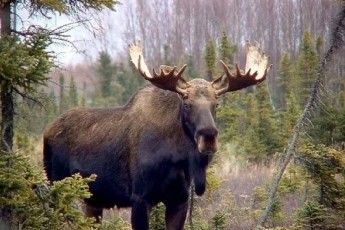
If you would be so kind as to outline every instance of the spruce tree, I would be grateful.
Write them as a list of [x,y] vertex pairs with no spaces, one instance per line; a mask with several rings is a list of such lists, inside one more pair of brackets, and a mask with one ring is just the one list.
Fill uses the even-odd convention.
[[61,114],[68,109],[68,105],[67,101],[68,101],[66,96],[65,93],[65,78],[63,74],[60,74],[59,79],[59,113]]
[[258,125],[257,134],[261,139],[265,145],[267,150],[266,154],[269,155],[273,154],[276,150],[280,147],[281,143],[277,134],[277,128],[275,122],[274,115],[275,115],[271,104],[269,99],[268,88],[266,84],[262,84],[257,87],[256,97],[258,109],[257,115],[258,117]]
[[90,10],[100,10],[104,8],[108,8],[112,9],[117,2],[112,0],[106,1],[86,1],[82,0],[60,1],[56,0],[48,1],[39,1],[25,0],[21,1],[15,0],[3,1],[0,5],[0,57],[1,55],[0,64],[0,83],[1,125],[0,129],[1,137],[0,150],[8,152],[12,149],[13,143],[14,116],[15,112],[14,96],[17,94],[26,98],[32,98],[30,94],[36,92],[38,86],[47,84],[47,74],[52,66],[55,53],[47,50],[48,46],[53,43],[56,39],[60,41],[65,40],[65,33],[70,30],[62,26],[51,30],[37,25],[31,24],[26,28],[19,30],[13,22],[16,16],[14,8],[24,8],[29,11],[31,16],[40,16],[45,18],[49,18],[56,13],[68,16],[76,21],[81,22],[88,18]]
[[300,105],[304,105],[306,102],[311,92],[316,74],[319,66],[318,57],[314,44],[314,42],[309,32],[305,32],[301,42],[300,53],[297,60],[296,65],[296,75],[298,83],[298,88],[299,101]]
[[226,32],[223,32],[221,37],[220,39],[219,52],[218,50],[220,60],[222,60],[229,65],[233,65],[234,63],[234,54],[236,50],[235,46],[233,46],[227,36]]
[[73,76],[72,75],[70,80],[69,95],[69,101],[70,107],[77,107],[79,103],[78,92],[78,90]]
[[111,62],[111,58],[108,52],[107,51],[103,51],[99,53],[99,55],[97,71],[100,77],[100,89],[102,97],[107,98],[105,97],[110,97],[112,94],[112,89],[111,84],[114,79],[114,74],[115,70],[114,66]]
[[293,82],[292,64],[289,55],[286,53],[284,53],[279,66],[278,75],[279,94],[280,100],[280,108],[285,108],[286,106],[286,99],[289,93],[290,92],[294,92],[294,88],[295,86]]
[[214,74],[215,74],[215,70],[216,64],[215,66],[216,58],[216,51],[214,41],[210,40],[211,41],[208,41],[206,45],[206,49],[204,58],[206,63],[207,71],[207,79],[205,79],[210,81],[213,80]]
[[246,97],[245,118],[245,126],[243,130],[243,134],[238,135],[241,136],[239,141],[243,148],[244,148],[247,160],[254,162],[258,162],[264,159],[267,154],[267,149],[265,145],[264,140],[258,133],[260,120],[259,119],[260,114],[259,113],[257,100],[256,99],[254,93],[248,93]]

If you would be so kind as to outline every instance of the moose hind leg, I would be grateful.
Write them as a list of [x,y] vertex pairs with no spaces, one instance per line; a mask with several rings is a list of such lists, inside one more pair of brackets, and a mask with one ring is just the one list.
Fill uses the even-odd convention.
[[177,205],[170,205],[172,204],[166,205],[165,221],[166,223],[166,230],[183,230],[184,223],[185,221],[188,208],[188,202],[184,202],[184,203]]
[[84,211],[86,216],[89,217],[93,217],[95,218],[97,223],[100,223],[102,219],[103,211],[103,209],[102,208],[98,208],[91,206],[87,204],[85,204]]

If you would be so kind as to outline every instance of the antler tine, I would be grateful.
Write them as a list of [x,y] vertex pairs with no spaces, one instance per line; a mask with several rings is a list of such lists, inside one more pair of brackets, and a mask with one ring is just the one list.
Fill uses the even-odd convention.
[[[172,67],[166,66],[161,66],[159,72],[159,74],[156,72],[154,68],[153,67],[153,72],[154,78],[165,77],[170,76],[170,75],[174,76],[175,71],[177,67],[175,66],[171,68]],[[169,67],[169,71],[168,69]]]
[[177,74],[177,76],[182,76],[182,75],[185,70],[187,66],[187,64],[184,64]]
[[181,77],[187,65],[185,65],[176,73],[177,67],[165,66],[161,66],[158,74],[153,68],[153,77],[148,69],[143,57],[142,52],[143,48],[141,43],[137,44],[138,45],[132,44],[129,45],[129,52],[132,62],[135,66],[138,71],[145,79],[149,81],[154,85],[162,89],[171,91],[176,92],[180,94],[184,97],[188,96],[187,88],[189,84]]
[[[220,60],[221,63],[223,67],[224,71],[225,72],[227,76],[235,77],[233,74],[232,75],[228,67],[225,63],[224,61]],[[236,66],[237,68],[237,63]]]
[[[236,62],[235,67],[236,69],[234,75],[229,69],[229,68],[222,60],[220,61],[223,66],[226,75],[226,79],[222,77],[212,82],[216,90],[217,97],[218,96],[226,92],[234,91],[238,90],[254,85],[258,84],[266,79],[267,75],[269,72],[272,65],[267,68],[268,58],[257,45],[252,45],[247,40],[247,54],[246,67],[244,73]],[[225,84],[225,80],[228,79]]]
[[153,77],[152,76],[150,73],[144,60],[142,44],[139,42],[137,45],[133,44],[133,43],[129,45],[129,52],[131,60],[131,61],[135,66],[141,75],[147,80],[148,80]]

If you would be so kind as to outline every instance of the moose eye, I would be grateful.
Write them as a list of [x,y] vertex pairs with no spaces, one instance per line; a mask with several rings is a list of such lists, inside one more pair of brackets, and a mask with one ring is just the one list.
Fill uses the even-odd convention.
[[218,102],[215,106],[215,109],[218,109],[220,106]]

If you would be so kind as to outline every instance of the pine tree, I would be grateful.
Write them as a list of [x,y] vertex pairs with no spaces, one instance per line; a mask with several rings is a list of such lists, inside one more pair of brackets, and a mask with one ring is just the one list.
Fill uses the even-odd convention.
[[312,89],[314,80],[317,73],[318,67],[318,56],[314,44],[313,40],[309,32],[305,32],[302,39],[299,56],[297,60],[296,67],[296,75],[298,83],[298,87],[299,103],[303,106],[306,102],[309,96]]
[[262,140],[266,147],[267,153],[266,151],[267,156],[272,154],[280,147],[281,143],[277,134],[277,129],[275,123],[274,115],[275,115],[273,110],[269,99],[268,88],[266,84],[262,84],[257,87],[256,97],[258,109],[257,115],[258,117],[258,125],[257,134]]
[[59,113],[61,114],[68,109],[68,105],[67,101],[68,101],[65,94],[65,78],[63,74],[60,74],[59,79],[59,93],[60,91],[59,98]]
[[114,79],[115,68],[114,67],[111,62],[111,58],[108,52],[107,51],[103,51],[99,53],[98,66],[97,71],[100,77],[100,89],[102,97],[106,98],[107,97],[111,97],[113,88],[112,90],[111,84]]
[[79,103],[78,92],[78,90],[73,76],[72,75],[70,80],[69,95],[69,103],[70,107],[77,107]]
[[189,55],[186,58],[186,63],[188,67],[185,72],[185,74],[186,80],[190,80],[198,77],[199,74],[196,68],[195,63],[193,59],[193,56]]
[[254,162],[258,162],[264,159],[267,154],[267,150],[262,138],[258,133],[259,125],[259,115],[258,104],[256,99],[254,93],[248,93],[246,97],[245,118],[245,125],[243,130],[243,134],[239,134],[241,146],[244,148],[246,155],[247,160]]
[[301,110],[297,100],[295,96],[294,92],[289,92],[287,95],[285,108],[283,112],[282,111],[281,125],[280,123],[281,131],[281,135],[284,142],[283,142],[285,145],[291,135],[291,131],[292,132],[297,120]]
[[60,13],[75,19],[80,22],[90,15],[86,12],[93,10],[100,10],[105,7],[112,9],[117,2],[112,0],[106,1],[94,0],[96,1],[73,0],[68,2],[55,0],[38,2],[27,0],[21,1],[13,0],[11,1],[3,1],[0,5],[0,57],[0,74],[2,77],[0,79],[0,102],[2,106],[1,113],[1,137],[0,150],[8,152],[12,149],[13,141],[14,115],[14,93],[30,99],[30,93],[37,92],[38,86],[45,85],[47,81],[47,74],[52,66],[54,52],[47,51],[47,49],[54,39],[58,39],[64,37],[60,41],[65,39],[64,34],[70,30],[63,27],[52,30],[35,25],[30,24],[28,28],[23,28],[21,31],[16,28],[13,22],[13,7],[24,8],[29,11],[31,15],[49,18],[51,14]]
[[286,99],[288,95],[288,92],[294,92],[294,87],[296,86],[293,81],[292,68],[292,64],[289,55],[286,53],[284,53],[280,63],[279,70],[279,77],[278,75],[279,87],[280,107],[285,109],[286,103]]
[[214,41],[210,40],[211,41],[208,41],[206,45],[206,49],[204,58],[206,63],[207,71],[207,80],[212,81],[210,80],[214,80],[213,79],[215,72],[216,53]]
[[229,65],[233,65],[234,63],[234,54],[236,50],[236,47],[232,45],[227,36],[226,32],[223,32],[221,37],[220,39],[219,52],[218,50],[220,60],[222,60]]

